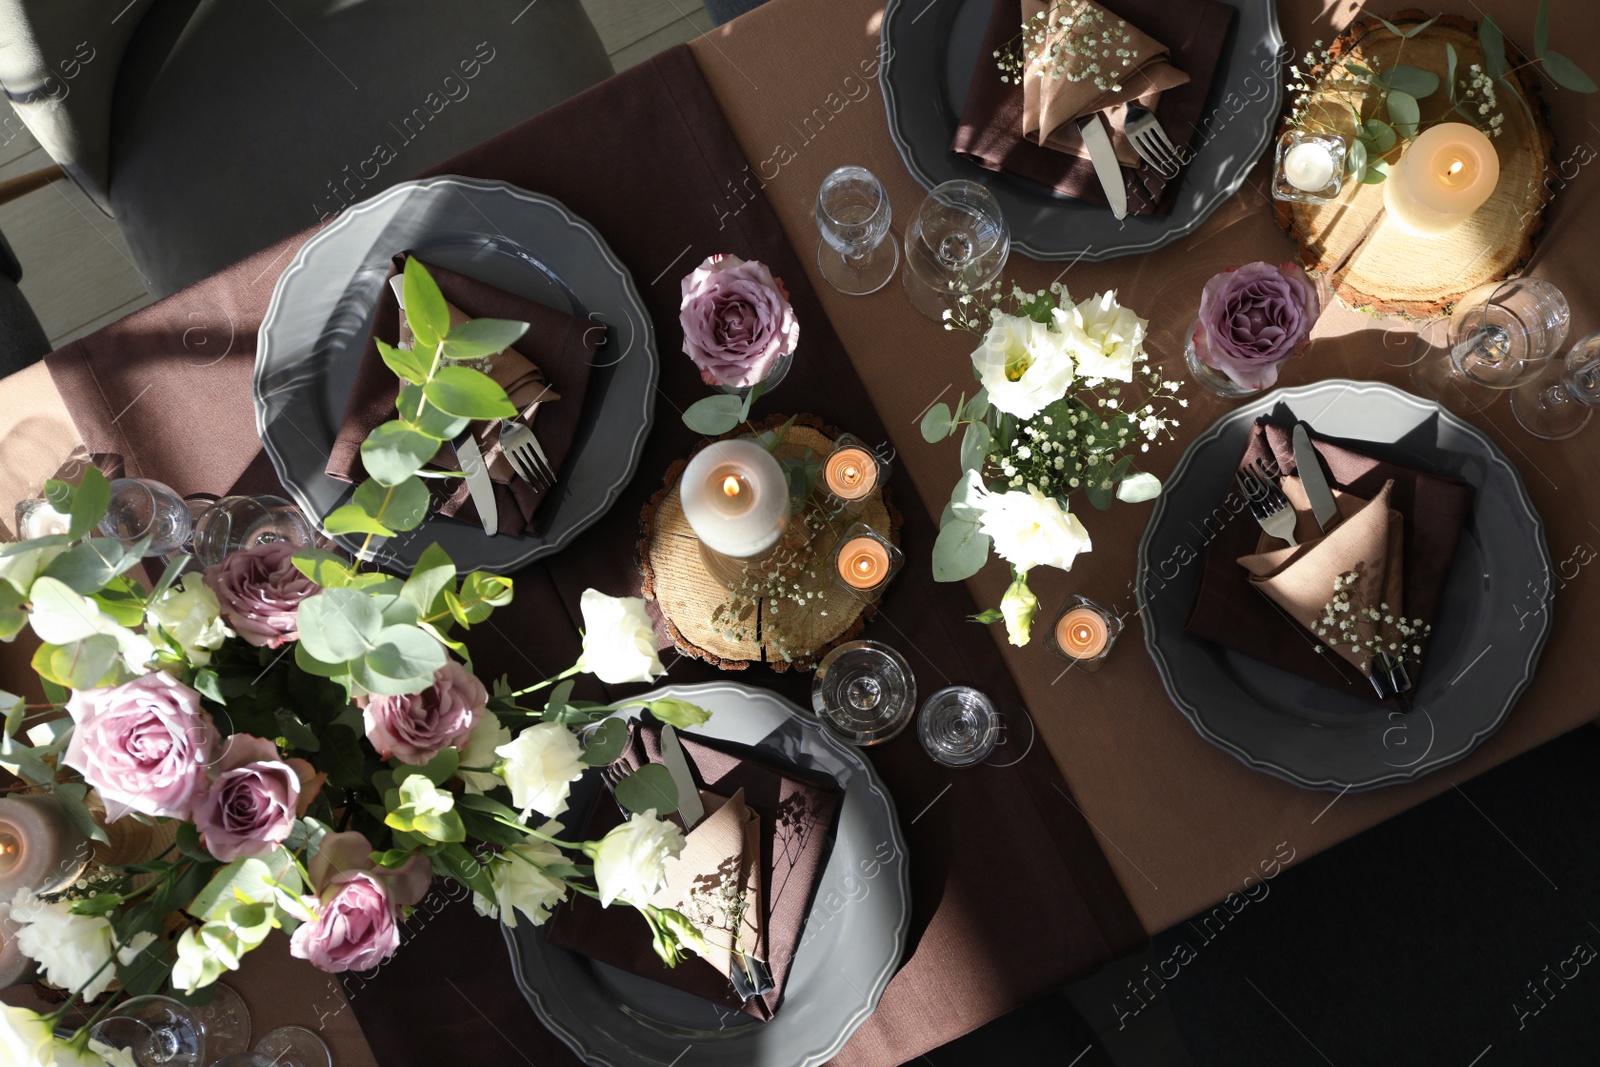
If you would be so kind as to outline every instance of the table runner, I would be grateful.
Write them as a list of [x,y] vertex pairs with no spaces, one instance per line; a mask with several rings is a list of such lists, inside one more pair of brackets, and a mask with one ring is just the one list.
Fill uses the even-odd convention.
[[[677,351],[678,278],[710,253],[728,252],[765,261],[787,283],[803,328],[798,357],[784,385],[756,413],[812,411],[875,442],[889,438],[777,219],[759,195],[729,212],[726,188],[748,167],[689,51],[679,47],[441,165],[437,172],[499,179],[555,197],[595,226],[631,271],[656,325],[662,369],[657,418],[637,474],[607,516],[559,557],[518,573],[516,601],[470,635],[477,669],[486,678],[507,671],[528,682],[563,668],[578,654],[578,597],[587,585],[615,595],[637,593],[639,578],[633,552],[640,512],[671,460],[688,454],[696,440],[677,413],[706,391],[690,361]],[[953,772],[936,767],[909,733],[868,753],[895,799],[909,844],[913,911],[905,962],[873,1015],[834,1062],[890,1066],[937,1046],[1135,945],[1142,935],[1132,910],[1049,755],[1038,745],[1018,765]],[[163,479],[182,492],[226,490],[257,454],[249,387],[256,333],[274,281],[304,233],[52,355],[49,368],[79,430],[94,450],[121,453],[131,473]],[[407,945],[375,975],[354,977],[346,986],[379,1062],[386,1064],[451,1062],[468,1046],[479,1064],[574,1062],[535,1018],[515,988],[498,930],[460,902],[413,922]],[[963,584],[933,584],[925,564],[904,570],[866,634],[901,648],[924,681],[946,678],[982,687],[1003,705],[1021,707],[1021,696],[993,642],[963,619],[975,608]],[[905,514],[902,540],[912,561],[927,561],[936,530],[908,477],[897,471],[892,486]],[[231,344],[223,356],[198,367],[192,348],[172,344],[176,325],[193,314],[228,328]],[[742,678],[804,702],[811,677],[757,669]],[[710,667],[680,657],[669,666],[671,682],[719,678]]]

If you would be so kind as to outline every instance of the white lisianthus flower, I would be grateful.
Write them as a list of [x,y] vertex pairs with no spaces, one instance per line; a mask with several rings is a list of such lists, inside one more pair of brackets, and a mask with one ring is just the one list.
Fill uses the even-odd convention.
[[126,1067],[135,1067],[131,1051],[115,1051],[92,1039],[87,1040],[87,1050],[80,1050],[72,1044],[54,1039],[51,1025],[42,1017],[27,1008],[0,1005],[0,1063],[8,1067]]
[[658,654],[653,626],[641,598],[614,598],[591,588],[582,593],[580,603],[585,628],[581,662],[583,669],[607,684],[625,684],[633,682],[648,682],[666,673]]
[[163,593],[160,599],[147,608],[147,617],[151,624],[157,626],[175,641],[193,664],[203,666],[209,663],[213,651],[221,648],[225,640],[234,634],[220,617],[220,604],[214,591],[196,576],[189,576]]
[[[552,908],[566,896],[567,887],[562,882],[545,874],[542,867],[572,862],[557,847],[545,841],[531,838],[524,843],[506,849],[493,861],[490,876],[496,894],[492,901],[474,893],[474,905],[480,915],[499,918],[508,927],[516,927],[518,911],[534,925],[541,925],[549,918]],[[549,822],[539,829],[543,833],[554,835],[561,829],[555,822]]]
[[18,890],[12,903],[10,919],[18,927],[15,936],[20,951],[39,964],[44,978],[52,985],[79,992],[85,1001],[92,1001],[107,989],[115,977],[115,968],[109,965],[113,950],[112,925],[104,916],[72,915],[70,902],[45,903],[37,898],[31,889],[25,887]]
[[[461,768],[491,768],[498,760],[496,750],[511,741],[513,733],[492,713],[483,714],[469,735],[465,748],[460,753],[459,764]],[[462,769],[457,772],[464,784],[465,792],[473,794],[483,794],[503,784],[501,778],[491,771]]]
[[1026,645],[1030,639],[1032,623],[1039,606],[1037,598],[1027,584],[1025,572],[1019,572],[1003,597],[1000,608],[1007,630],[1009,642],[1018,647]]
[[685,843],[684,835],[676,825],[656,816],[654,808],[640,814],[635,812],[627,821],[612,830],[593,847],[594,875],[601,905],[607,906],[619,899],[641,905],[666,884],[665,861],[681,854]]
[[1115,291],[1108,291],[1079,303],[1069,312],[1057,309],[1057,316],[1073,318],[1076,328],[1065,332],[1071,339],[1071,349],[1076,359],[1078,372],[1085,377],[1112,379],[1124,382],[1132,382],[1134,361],[1143,354],[1142,346],[1147,334],[1148,322],[1117,302]]
[[1041,565],[1069,571],[1076,556],[1092,549],[1089,534],[1077,518],[1061,506],[1057,499],[1045,495],[1035,487],[1025,491],[1015,491],[999,494],[985,492],[978,500],[980,530],[992,539],[994,550],[1020,573]]
[[578,740],[566,726],[551,722],[541,722],[525,729],[513,740],[496,748],[495,753],[503,759],[498,772],[510,788],[514,806],[520,809],[522,818],[527,819],[534,810],[547,817],[554,817],[566,811],[571,783],[580,778],[586,769]]
[[1001,314],[995,317],[993,324],[971,358],[990,402],[997,410],[1028,420],[1065,395],[1074,378],[1074,365],[1069,349],[1070,336],[1023,317]]

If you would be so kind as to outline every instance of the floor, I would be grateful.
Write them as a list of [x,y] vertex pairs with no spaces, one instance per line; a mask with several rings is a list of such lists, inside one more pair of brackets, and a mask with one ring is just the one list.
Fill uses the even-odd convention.
[[[102,214],[72,182],[64,180],[0,206],[0,231],[11,244],[24,268],[21,287],[55,347],[91,332],[148,304],[152,299],[134,267],[114,221]],[[582,0],[618,72],[677,44],[686,42],[711,29],[711,20],[700,0]],[[51,161],[9,107],[0,109],[0,181],[50,166]]]

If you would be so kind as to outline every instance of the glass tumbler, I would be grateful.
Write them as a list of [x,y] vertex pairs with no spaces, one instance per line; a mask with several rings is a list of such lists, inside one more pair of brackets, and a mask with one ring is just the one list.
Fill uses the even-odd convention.
[[273,495],[224,497],[201,514],[194,527],[193,553],[202,566],[213,566],[235,551],[266,544],[287,541],[300,548],[316,547],[317,531],[299,509],[289,500]]
[[908,299],[921,314],[941,322],[961,297],[997,279],[1007,260],[1010,246],[1009,230],[995,197],[981,184],[967,180],[951,180],[932,189],[905,230],[906,266],[901,279]]
[[848,295],[866,295],[884,288],[900,263],[898,242],[886,240],[892,220],[892,208],[882,184],[871,172],[859,166],[845,166],[836,169],[823,180],[816,201],[816,218],[821,237],[817,251],[818,272],[837,290]]
[[151,539],[145,554],[151,556],[162,556],[180,549],[188,542],[194,528],[187,504],[170,488],[162,483],[147,479],[121,478],[110,482],[111,497],[107,512],[98,525],[99,532],[130,547],[147,536]]

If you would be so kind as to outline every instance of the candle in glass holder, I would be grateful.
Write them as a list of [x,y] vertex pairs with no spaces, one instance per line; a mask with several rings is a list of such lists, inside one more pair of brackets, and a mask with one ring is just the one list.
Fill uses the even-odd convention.
[[780,538],[789,507],[788,485],[779,462],[761,446],[750,440],[715,441],[695,456],[685,470],[680,483],[680,495],[685,517],[701,542],[712,551],[734,558],[750,558],[770,549]]
[[1335,172],[1336,162],[1328,149],[1320,143],[1313,141],[1304,141],[1291,147],[1283,156],[1283,171],[1285,179],[1297,189],[1307,192],[1317,192],[1325,188],[1331,181]]
[[1064,606],[1052,630],[1049,645],[1052,652],[1085,670],[1096,670],[1109,653],[1122,627],[1121,622],[1112,613],[1085,597],[1074,595]]
[[1477,128],[1461,123],[1446,123],[1426,129],[1408,147],[1383,184],[1386,212],[1402,230],[1415,236],[1432,237],[1447,233],[1476,212],[1494,191],[1499,177],[1499,160],[1491,140]]
[[89,840],[74,826],[57,798],[45,795],[0,798],[0,901],[10,901],[19,888],[27,887],[41,894],[58,891],[77,879],[90,857]]
[[876,487],[878,479],[877,460],[867,449],[858,447],[848,447],[837,450],[830,455],[825,465],[824,476],[829,491],[842,500],[851,501],[865,497]]
[[878,585],[884,580],[889,564],[887,549],[874,538],[862,536],[851,539],[841,546],[838,556],[839,573],[852,588],[869,589]]

